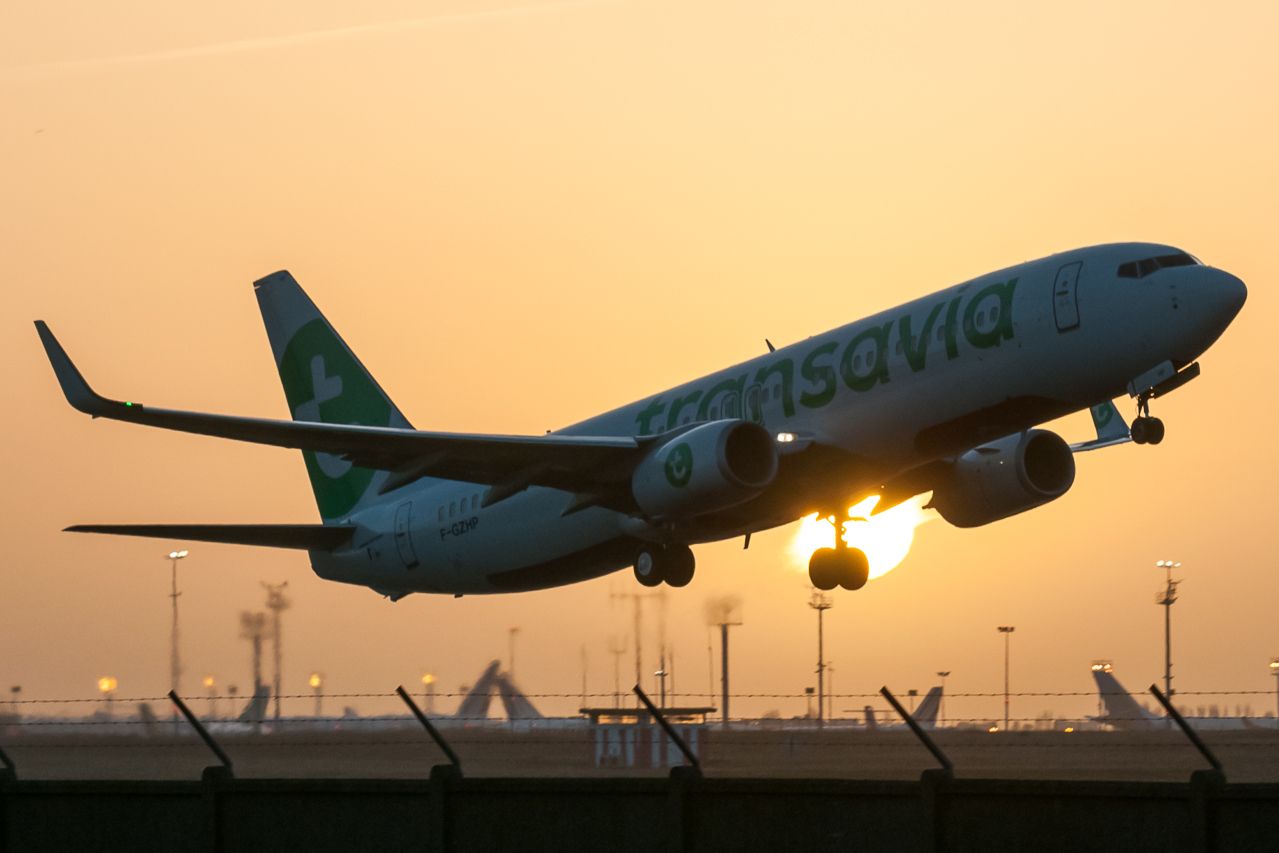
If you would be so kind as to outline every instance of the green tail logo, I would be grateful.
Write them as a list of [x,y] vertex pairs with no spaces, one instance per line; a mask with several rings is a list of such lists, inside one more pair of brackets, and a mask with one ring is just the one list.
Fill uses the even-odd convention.
[[[334,335],[324,321],[317,319],[302,326],[286,346],[279,368],[288,403],[295,420],[329,424],[390,425],[391,406],[371,379]],[[331,454],[302,451],[321,516],[325,519],[338,518],[350,511],[365,493],[374,475],[374,470],[355,467],[349,462]]]

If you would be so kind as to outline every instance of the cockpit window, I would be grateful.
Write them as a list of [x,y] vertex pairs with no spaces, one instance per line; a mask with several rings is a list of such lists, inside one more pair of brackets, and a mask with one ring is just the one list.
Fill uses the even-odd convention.
[[1117,272],[1119,277],[1130,278],[1142,278],[1161,269],[1174,267],[1199,265],[1198,261],[1187,253],[1176,253],[1129,262],[1119,265]]

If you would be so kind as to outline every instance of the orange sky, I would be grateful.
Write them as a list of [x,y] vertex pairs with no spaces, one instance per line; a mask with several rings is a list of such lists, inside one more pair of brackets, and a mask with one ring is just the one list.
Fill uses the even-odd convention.
[[[838,594],[826,625],[837,691],[925,688],[946,668],[951,692],[998,691],[1003,673],[999,624],[1014,624],[1014,688],[1088,692],[1090,660],[1110,657],[1131,690],[1151,683],[1163,668],[1156,558],[1185,561],[1183,596],[1174,613],[1180,690],[1272,690],[1265,663],[1279,651],[1269,506],[1278,463],[1265,434],[1276,419],[1274,226],[1279,195],[1279,59],[1272,48],[1279,17],[1275,3],[1082,3],[1061,14],[1024,4],[502,3],[307,3],[226,3],[194,13],[174,4],[8,3],[0,10],[0,268],[6,298],[0,354],[8,368],[3,510],[9,547],[0,574],[0,687],[19,682],[30,699],[92,695],[99,674],[117,675],[122,695],[161,695],[168,683],[167,544],[59,534],[69,522],[315,521],[314,506],[296,453],[87,420],[64,406],[29,322],[46,318],[100,391],[162,405],[281,417],[287,415],[249,282],[277,268],[290,268],[416,425],[427,429],[539,433],[760,353],[764,336],[786,343],[989,270],[1074,246],[1125,239],[1173,243],[1244,278],[1251,292],[1242,316],[1203,360],[1203,378],[1155,406],[1170,432],[1160,448],[1126,446],[1081,457],[1074,490],[1048,507],[975,531],[926,524],[905,564],[857,594]],[[288,580],[296,606],[287,616],[285,691],[304,692],[307,672],[322,669],[333,691],[386,692],[431,668],[451,690],[505,650],[507,626],[521,626],[516,674],[530,692],[578,692],[580,647],[588,645],[591,690],[612,690],[608,635],[626,632],[630,614],[608,594],[636,589],[629,573],[559,590],[502,597],[412,597],[393,606],[366,590],[319,582],[298,553],[197,545],[181,570],[186,687],[206,672],[248,688],[248,645],[236,638],[239,611],[261,607],[260,580]],[[698,578],[669,599],[679,690],[706,689],[705,599],[730,592],[742,595],[746,625],[735,633],[734,682],[740,692],[799,692],[812,681],[816,632],[805,577],[787,565],[788,528],[698,550]],[[1092,699],[1032,698],[1014,712],[1088,713]],[[999,701],[954,702],[950,714],[996,717]],[[761,699],[734,710],[800,712],[803,703]],[[1058,425],[1071,441],[1088,435],[1086,417]]]

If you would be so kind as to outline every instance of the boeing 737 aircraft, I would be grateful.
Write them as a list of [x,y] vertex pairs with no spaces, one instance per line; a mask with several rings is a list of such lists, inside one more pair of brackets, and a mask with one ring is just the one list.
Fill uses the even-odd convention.
[[[1171,246],[1127,242],[1080,249],[1004,269],[775,351],[547,435],[527,436],[443,433],[415,430],[287,271],[268,275],[254,286],[293,420],[275,420],[177,411],[103,398],[92,390],[43,321],[35,324],[66,398],[82,413],[168,429],[301,449],[323,523],[315,525],[76,525],[68,530],[305,549],[319,577],[369,587],[395,600],[412,592],[467,594],[534,590],[586,580],[631,565],[640,584],[685,586],[694,575],[693,545],[772,529],[815,511],[842,523],[849,505],[878,494],[877,512],[925,491],[942,517],[960,528],[983,525],[1055,500],[1071,487],[1076,472],[1072,452],[1118,443],[1159,444],[1165,425],[1149,413],[1149,402],[1199,375],[1198,357],[1220,336],[1244,304],[1247,289],[1239,279]],[[867,558],[838,536],[835,547],[816,550],[809,563],[810,579],[820,589],[858,589],[867,581]],[[1037,424],[1093,406],[1098,438],[1075,446]],[[1137,400],[1137,416],[1129,431],[1109,401],[1125,393]]]

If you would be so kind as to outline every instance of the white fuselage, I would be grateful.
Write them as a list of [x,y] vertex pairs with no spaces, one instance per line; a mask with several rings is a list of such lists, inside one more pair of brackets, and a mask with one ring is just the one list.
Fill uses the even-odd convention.
[[[798,460],[810,444],[839,449],[859,464],[797,481],[780,478],[772,493],[736,512],[694,521],[680,532],[684,542],[712,541],[787,523],[813,510],[847,506],[889,477],[1125,393],[1127,383],[1165,361],[1184,368],[1216,339],[1237,311],[1243,284],[1225,272],[1201,265],[1172,267],[1141,278],[1120,277],[1119,265],[1181,251],[1169,246],[1129,243],[1074,250],[995,272],[816,336],[560,430],[575,435],[653,435],[695,422],[739,417],[761,422],[770,432],[794,434],[795,441],[778,447]],[[627,514],[596,507],[564,515],[569,493],[536,487],[481,509],[485,486],[429,478],[386,494],[384,501],[353,513],[348,521],[360,526],[351,551],[310,554],[318,575],[387,592],[493,593],[543,588],[598,576],[629,565],[639,544],[669,533]]]

